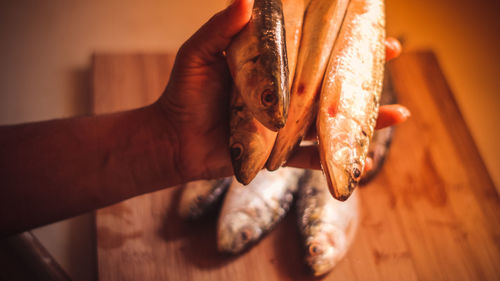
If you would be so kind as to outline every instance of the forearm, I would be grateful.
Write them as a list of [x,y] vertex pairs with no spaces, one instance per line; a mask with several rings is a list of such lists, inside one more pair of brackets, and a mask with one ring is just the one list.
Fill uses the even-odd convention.
[[72,216],[117,202],[137,195],[180,183],[181,180],[175,166],[175,155],[176,140],[174,134],[156,106],[150,106],[142,109],[100,116],[57,120],[21,125],[0,127],[0,176],[2,182],[0,201],[0,233],[5,234],[19,231]]

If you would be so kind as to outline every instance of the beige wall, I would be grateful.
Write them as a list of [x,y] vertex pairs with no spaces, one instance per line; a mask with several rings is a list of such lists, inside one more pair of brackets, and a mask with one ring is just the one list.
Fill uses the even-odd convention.
[[[65,0],[35,1],[20,0],[3,3],[0,12],[0,59],[2,66],[0,73],[0,124],[6,124],[86,114],[89,108],[88,87],[88,70],[91,54],[95,52],[125,52],[175,51],[179,45],[216,11],[224,6],[227,0],[145,0],[85,0],[75,1]],[[498,126],[500,102],[498,69],[500,64],[500,56],[496,54],[500,48],[500,25],[498,1],[476,0],[423,0],[417,1],[387,0],[388,33],[392,35],[405,35],[407,49],[429,47],[436,51],[470,128],[497,186],[500,186],[500,158]],[[35,230],[37,234],[76,281],[93,279],[94,265],[91,236],[92,219],[89,215]]]
[[145,0],[89,0],[71,1],[65,0],[35,1],[20,0],[2,4],[0,11],[0,54],[3,67],[0,71],[0,122],[4,124],[85,114],[88,110],[87,75],[91,53],[96,52],[126,52],[175,51],[181,43],[215,12],[224,6],[225,0],[208,1],[198,0]]

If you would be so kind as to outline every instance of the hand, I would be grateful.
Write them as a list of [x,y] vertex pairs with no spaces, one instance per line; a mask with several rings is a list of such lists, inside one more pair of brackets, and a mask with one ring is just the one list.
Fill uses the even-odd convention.
[[[232,175],[232,169],[228,146],[229,130],[228,120],[229,110],[229,95],[232,82],[223,52],[228,46],[232,37],[238,33],[250,19],[254,0],[235,0],[232,5],[215,15],[204,25],[179,49],[169,82],[163,95],[156,104],[165,114],[169,124],[176,134],[176,160],[178,171],[184,181],[199,179],[209,179]],[[289,161],[287,165],[306,168],[319,168],[318,150],[299,150]],[[394,105],[390,107],[380,107],[379,125],[385,127],[404,121],[406,109],[401,106]],[[387,58],[393,58],[400,53],[401,47],[395,39],[387,39]]]
[[229,44],[232,37],[238,33],[250,19],[254,0],[235,0],[229,7],[214,16],[189,39],[179,49],[169,82],[164,93],[158,102],[177,134],[177,151],[176,160],[181,177],[187,181],[197,179],[209,179],[232,175],[232,169],[228,146],[229,130],[228,118],[229,110],[229,95],[232,82],[223,52]]

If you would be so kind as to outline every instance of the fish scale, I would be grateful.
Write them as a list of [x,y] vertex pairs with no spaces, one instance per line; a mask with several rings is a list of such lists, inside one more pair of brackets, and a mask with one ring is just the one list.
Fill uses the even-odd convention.
[[320,95],[316,126],[318,132],[320,160],[332,195],[339,200],[346,200],[357,186],[360,180],[368,150],[369,143],[373,133],[378,113],[378,109],[382,84],[385,59],[385,23],[384,0],[351,0],[342,26],[331,55],[325,74]]
[[[389,150],[395,130],[395,126],[391,126],[386,128],[375,131],[369,146],[368,155],[373,161],[373,165],[372,169],[365,171],[361,180],[361,183],[366,183],[372,179],[380,170],[384,162]],[[387,68],[385,72],[382,92],[380,100],[380,105],[393,104],[397,103],[397,99],[395,91],[393,88],[391,76],[390,72]]]
[[284,128],[279,131],[277,138],[270,156],[266,165],[268,170],[275,170],[284,164],[294,150],[300,143],[315,118],[315,104],[317,101],[317,97],[332,48],[336,38],[346,11],[348,0],[316,0],[310,2],[306,10],[303,22],[302,36],[298,53],[295,75],[292,84],[290,96],[290,107],[286,124]]

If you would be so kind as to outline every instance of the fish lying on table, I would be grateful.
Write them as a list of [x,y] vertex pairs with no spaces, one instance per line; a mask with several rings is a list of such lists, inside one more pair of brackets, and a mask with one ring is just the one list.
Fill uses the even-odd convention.
[[307,264],[315,276],[323,275],[332,269],[345,255],[354,238],[359,222],[358,195],[356,191],[348,200],[342,202],[333,198],[328,189],[328,185],[324,176],[321,171],[315,171],[309,170],[306,174],[301,182],[298,194],[297,209],[299,230],[303,238],[305,249],[305,259]]
[[363,170],[370,140],[373,133],[377,117],[384,70],[385,56],[385,27],[384,4],[383,0],[351,0],[343,23],[330,58],[324,78],[320,96],[316,127],[318,132],[320,159],[330,190],[334,197],[340,200],[346,200],[358,184]]
[[214,180],[200,180],[187,183],[183,185],[180,197],[178,213],[181,218],[188,219],[196,219],[200,217],[215,206],[222,198],[225,192],[229,186],[232,180],[232,177],[223,178]]
[[303,24],[302,35],[297,61],[294,79],[292,83],[290,98],[290,106],[287,121],[285,127],[279,131],[276,142],[266,165],[267,169],[271,170],[275,170],[284,164],[294,150],[300,143],[310,125],[314,120],[316,113],[317,94],[321,84],[325,71],[326,65],[346,11],[348,0],[312,0],[309,4],[306,10]]
[[217,236],[218,250],[221,252],[226,252],[235,254],[243,250],[260,239],[265,234],[271,230],[284,216],[290,207],[293,200],[294,194],[298,188],[298,183],[300,178],[303,174],[304,170],[292,168],[282,168],[275,172],[261,171],[249,185],[244,186],[236,181],[233,181],[225,197],[219,217],[218,222],[218,232]]
[[234,83],[244,102],[255,118],[270,130],[277,131],[285,125],[289,104],[288,66],[286,50],[283,10],[281,0],[255,0],[250,21],[233,39],[226,52],[227,61]]

